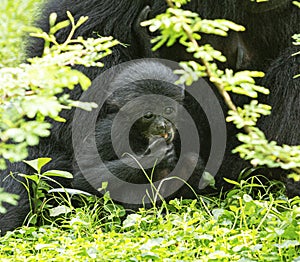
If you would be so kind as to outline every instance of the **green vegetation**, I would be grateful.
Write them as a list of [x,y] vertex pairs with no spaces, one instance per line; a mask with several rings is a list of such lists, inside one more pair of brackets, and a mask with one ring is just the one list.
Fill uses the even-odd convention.
[[61,219],[56,221],[61,225],[44,226],[37,229],[32,227],[25,227],[8,234],[0,240],[0,261],[10,260],[15,261],[67,261],[103,261],[207,261],[299,261],[300,231],[299,221],[300,211],[300,199],[287,200],[283,195],[284,191],[283,184],[270,182],[269,186],[263,186],[261,181],[253,178],[236,183],[236,187],[222,198],[216,197],[202,197],[197,200],[173,200],[168,204],[164,203],[161,208],[142,209],[125,217],[123,208],[109,204],[108,195],[105,201],[91,197],[80,197],[86,204],[79,208],[75,208]]
[[[38,222],[46,224],[38,228],[24,226],[0,238],[0,261],[189,261],[300,261],[300,198],[286,199],[284,186],[279,182],[269,181],[263,177],[248,178],[250,173],[242,174],[240,181],[227,181],[235,185],[232,190],[221,196],[200,196],[195,200],[173,200],[147,210],[143,208],[136,212],[127,212],[120,206],[114,204],[111,200],[108,192],[100,199],[93,196],[88,196],[83,192],[68,190],[54,191],[46,194],[50,187],[47,183],[54,176],[70,176],[70,174],[54,170],[41,174],[41,168],[50,159],[42,159],[28,163],[36,169],[36,174],[26,177],[34,182],[33,208],[26,225],[34,225]],[[22,37],[22,25],[29,22],[36,0],[14,1],[4,0],[1,6],[0,27],[0,78],[13,73],[16,77],[21,69],[23,74],[32,70],[32,65],[17,67],[21,59]],[[47,86],[60,83],[54,79],[61,79],[61,75],[54,75],[57,68],[63,69],[63,75],[77,76],[75,82],[66,80],[65,85],[71,87],[78,83],[83,83],[83,87],[87,87],[89,80],[80,74],[49,60],[38,59],[32,64],[42,70],[49,70],[48,66],[53,66],[53,78],[47,73],[49,81]],[[253,113],[248,120],[243,117],[245,110],[241,109],[231,113],[231,120],[236,122],[241,128],[254,126],[257,114],[268,114],[268,108],[253,102],[244,109]],[[42,127],[45,116],[51,116],[55,119],[63,121],[57,117],[59,111],[67,106],[78,105],[73,101],[67,104],[55,100],[56,110],[43,112],[37,108],[30,108],[18,116],[19,121],[26,114],[36,115],[37,125]],[[23,129],[29,122],[16,121],[22,124],[12,128],[24,131],[24,140],[14,142],[24,143],[23,150],[29,144],[36,144],[44,132],[47,136],[50,125],[44,128],[42,133],[32,134],[31,128]],[[247,80],[250,95],[265,89],[254,86],[252,76],[260,76],[260,73],[247,72],[239,75],[227,74],[231,81],[238,83],[235,89],[240,92],[240,80]],[[15,103],[16,96],[20,103],[26,103],[28,89],[22,85],[18,77],[12,89],[14,94],[0,104],[8,102]],[[209,74],[203,66],[192,63],[182,65],[191,74],[181,71],[185,81]],[[228,28],[242,30],[242,28],[228,22],[222,21],[222,26],[216,31],[213,23],[212,33],[226,34]],[[0,207],[2,201],[14,203],[16,198],[0,190]],[[2,119],[11,119],[13,112],[8,115],[1,106],[1,128],[8,123]],[[26,150],[21,156],[16,149],[9,159],[17,160],[26,157]],[[50,100],[60,91],[63,86],[56,86],[57,93],[52,93],[46,88],[46,98]],[[222,58],[219,54],[207,46],[205,50],[214,58]],[[61,51],[57,45],[52,51],[59,57]],[[0,90],[5,91],[9,87],[4,85],[7,81],[1,82]],[[109,47],[116,43],[110,38],[105,40]],[[201,55],[203,50],[197,48],[191,51]],[[29,90],[35,92],[42,86],[37,85]],[[81,57],[80,47],[73,56]],[[219,70],[212,66],[211,71],[220,74]],[[98,43],[102,46],[102,42],[90,42],[93,47]],[[183,42],[190,40],[179,34]],[[92,59],[88,63],[94,63],[99,57]],[[31,72],[27,78],[38,75]],[[82,40],[78,39],[77,45],[81,46]],[[229,79],[223,78],[222,86]],[[192,14],[191,21],[197,17]],[[109,54],[108,49],[103,54]],[[10,125],[5,130],[11,130]],[[196,32],[192,37],[197,38]],[[52,17],[53,24],[56,17]]]
[[0,22],[1,20],[0,29],[0,67],[7,66],[16,66],[24,57],[20,49],[24,47],[23,43],[24,41],[23,37],[24,35],[24,25],[29,25],[33,18],[34,18],[33,14],[36,9],[38,4],[40,1],[28,0],[24,1],[20,0],[13,1],[7,0],[2,0],[0,8]]
[[[70,109],[73,107],[79,107],[89,111],[97,106],[95,103],[86,103],[70,100],[68,93],[58,97],[56,95],[62,93],[65,88],[73,89],[78,84],[85,90],[89,87],[90,81],[84,74],[79,71],[72,69],[70,65],[99,66],[104,66],[98,60],[112,53],[110,48],[119,43],[110,37],[105,37],[97,39],[91,39],[83,40],[81,36],[76,39],[72,39],[75,31],[80,26],[88,19],[84,16],[75,23],[72,15],[68,13],[69,20],[56,24],[56,14],[52,14],[49,19],[51,29],[48,35],[40,30],[42,29],[31,28],[31,35],[41,38],[45,40],[45,46],[43,57],[36,57],[28,59],[28,63],[21,64],[16,67],[0,67],[0,80],[1,84],[0,93],[0,123],[1,131],[0,154],[3,158],[0,161],[0,168],[5,168],[5,159],[12,162],[24,160],[27,156],[27,146],[33,146],[38,144],[40,137],[49,136],[51,125],[43,120],[47,117],[51,118],[57,121],[63,122],[66,120],[58,115],[64,109]],[[69,37],[64,43],[58,44],[55,37],[55,33],[63,28],[68,26],[71,22],[73,30],[72,30]],[[0,51],[5,53],[9,46]],[[28,117],[27,121],[24,117]]]

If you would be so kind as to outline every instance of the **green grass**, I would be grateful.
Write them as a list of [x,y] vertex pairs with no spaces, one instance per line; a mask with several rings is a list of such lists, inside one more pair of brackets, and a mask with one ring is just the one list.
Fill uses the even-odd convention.
[[161,207],[155,207],[147,210],[141,209],[137,212],[125,215],[123,209],[106,204],[98,199],[89,197],[85,199],[86,204],[76,208],[57,223],[58,219],[51,225],[40,227],[24,227],[8,234],[0,240],[0,260],[21,261],[67,261],[104,261],[271,261],[300,261],[300,197],[289,200],[284,196],[284,186],[278,182],[270,182],[270,186],[264,186],[257,180],[249,179],[249,181],[242,181],[221,198],[217,197],[200,197],[196,200],[173,200],[168,204],[164,203]]

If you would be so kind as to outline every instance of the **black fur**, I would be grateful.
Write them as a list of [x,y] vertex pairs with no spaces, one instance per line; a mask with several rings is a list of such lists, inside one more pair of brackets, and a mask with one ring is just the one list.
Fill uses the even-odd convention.
[[[300,144],[299,131],[300,125],[299,116],[300,112],[299,103],[299,78],[293,80],[293,76],[299,73],[299,57],[291,57],[292,53],[296,52],[297,48],[292,47],[291,35],[300,31],[299,24],[299,9],[292,5],[292,1],[280,1],[273,0],[266,3],[255,4],[258,9],[252,7],[253,3],[245,1],[241,4],[241,0],[193,0],[185,7],[199,13],[204,18],[226,18],[246,26],[247,31],[239,33],[231,32],[226,39],[209,35],[204,37],[204,41],[210,42],[216,48],[222,50],[229,59],[224,67],[228,66],[234,69],[260,69],[266,71],[266,76],[262,82],[271,89],[271,95],[263,98],[265,102],[273,106],[273,116],[260,120],[259,124],[270,139],[277,139],[280,143],[295,144]],[[111,35],[127,45],[115,47],[112,55],[104,59],[105,68],[89,68],[77,67],[93,80],[105,69],[122,62],[145,57],[159,57],[179,61],[190,57],[182,49],[177,46],[170,48],[163,48],[154,54],[150,49],[149,40],[152,36],[147,30],[139,26],[139,22],[164,11],[166,7],[165,1],[161,0],[148,1],[144,0],[49,0],[43,7],[40,18],[36,20],[36,25],[46,31],[48,30],[48,17],[51,12],[56,12],[58,16],[58,21],[67,20],[66,11],[69,10],[77,19],[81,16],[88,15],[90,20],[77,31],[77,35],[88,37],[106,36]],[[38,148],[31,149],[30,156],[34,158],[41,156],[51,156],[54,160],[53,165],[48,168],[59,168],[73,172],[74,165],[73,158],[71,123],[73,116],[73,111],[67,111],[62,114],[68,121],[63,124],[54,122],[51,137],[42,140]],[[224,186],[223,177],[236,178],[240,170],[248,165],[230,153],[237,142],[235,138],[236,131],[232,125],[228,125],[228,144],[223,163],[216,178],[218,188]],[[190,109],[194,119],[199,126],[202,149],[201,156],[206,161],[210,148],[210,132],[200,107],[192,105]],[[30,39],[27,51],[29,57],[42,55],[43,43],[35,39]],[[297,186],[292,181],[288,181],[288,190],[294,195],[300,194]],[[11,191],[19,193],[25,198],[21,191],[12,189],[13,185],[7,182],[0,184]],[[71,92],[72,99],[78,99],[82,93],[78,88]],[[59,41],[63,42],[68,34],[67,29],[57,35]],[[235,98],[235,103],[242,105],[244,98]],[[3,228],[13,228],[17,223],[17,217],[14,222]],[[19,164],[18,168],[26,172],[26,168]],[[190,97],[187,97],[187,101],[194,100]],[[5,223],[1,217],[1,224]],[[271,7],[273,3],[275,8]]]

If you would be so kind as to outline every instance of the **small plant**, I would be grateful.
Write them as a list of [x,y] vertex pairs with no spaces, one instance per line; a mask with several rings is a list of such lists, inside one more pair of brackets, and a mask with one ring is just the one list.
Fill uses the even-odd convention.
[[[13,177],[18,181],[20,181],[26,189],[28,193],[28,196],[30,200],[30,212],[27,216],[27,224],[36,225],[39,217],[42,213],[45,208],[50,208],[47,205],[46,193],[51,189],[50,183],[58,185],[60,184],[53,178],[57,177],[61,178],[70,179],[74,177],[69,172],[56,170],[49,170],[45,172],[42,172],[42,168],[52,160],[49,158],[39,158],[39,159],[28,161],[23,161],[27,164],[36,172],[30,175],[24,174],[19,174]],[[24,183],[19,178],[18,180],[18,176],[24,178]],[[70,199],[68,203],[71,203]]]
[[[42,169],[52,160],[49,158],[40,158],[38,159],[24,162],[30,166],[35,172],[32,174],[13,174],[14,179],[22,184],[27,189],[30,205],[30,211],[27,215],[24,225],[31,226],[39,226],[49,224],[59,226],[65,229],[74,230],[79,232],[84,231],[93,232],[95,226],[101,227],[107,231],[115,229],[118,230],[122,218],[126,213],[123,207],[114,203],[110,197],[108,192],[104,193],[103,197],[99,198],[81,190],[65,188],[58,182],[61,179],[72,179],[73,177],[71,173],[65,171],[53,170],[42,172]],[[5,202],[16,204],[16,200],[9,193],[9,198],[5,198]],[[100,191],[105,191],[105,186]],[[4,198],[8,196],[3,193]]]

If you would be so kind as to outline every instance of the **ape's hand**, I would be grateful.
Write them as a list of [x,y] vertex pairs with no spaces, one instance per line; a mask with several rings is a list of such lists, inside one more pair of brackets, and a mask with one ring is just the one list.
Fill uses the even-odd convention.
[[173,144],[167,144],[165,139],[161,137],[157,136],[153,137],[149,140],[149,145],[142,157],[142,158],[146,159],[146,162],[148,165],[157,166],[157,168],[161,168],[168,167],[172,169],[171,167],[176,161],[177,160],[176,155]]
[[165,139],[162,137],[158,136],[154,136],[149,139],[149,145],[144,154],[144,156],[153,155],[154,157],[163,158],[169,154],[174,150],[174,148],[173,144],[167,144]]

